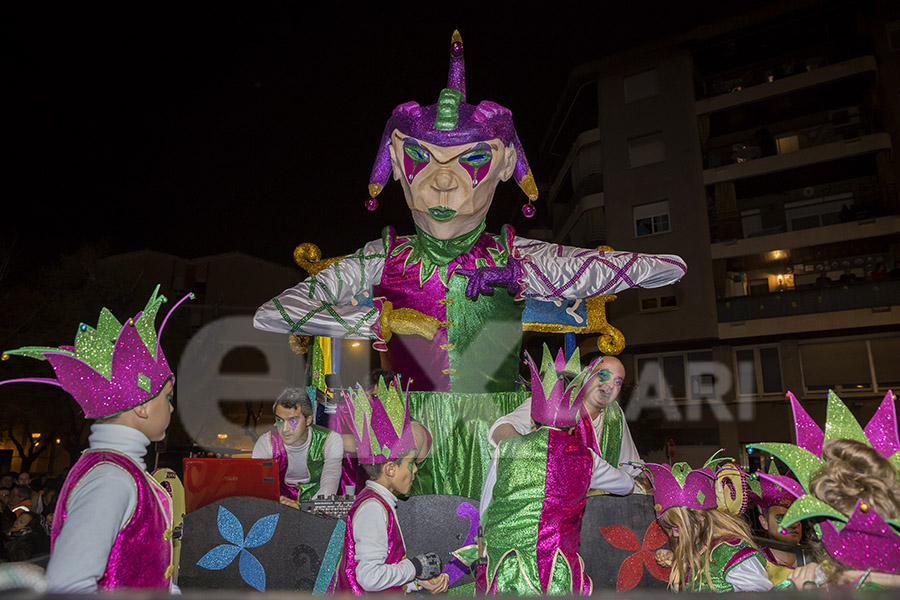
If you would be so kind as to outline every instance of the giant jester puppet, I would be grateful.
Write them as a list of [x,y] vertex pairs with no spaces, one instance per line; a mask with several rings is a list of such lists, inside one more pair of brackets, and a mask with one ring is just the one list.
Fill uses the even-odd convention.
[[679,256],[596,251],[517,237],[508,224],[497,234],[485,232],[485,219],[498,183],[513,177],[529,198],[522,212],[531,217],[537,188],[508,109],[490,101],[467,104],[463,46],[457,31],[451,40],[449,76],[436,104],[424,107],[413,101],[396,106],[385,127],[370,178],[367,208],[376,209],[377,197],[391,176],[400,181],[415,224],[416,234],[402,236],[388,226],[379,238],[287,290],[258,309],[253,322],[256,328],[276,332],[374,340],[376,349],[384,351],[382,365],[412,380],[410,402],[413,417],[428,426],[435,440],[431,455],[420,468],[418,492],[452,493],[478,498],[491,452],[486,433],[492,421],[515,408],[527,395],[517,384],[525,300],[567,301],[609,294],[632,287],[660,287],[680,280],[687,268]]

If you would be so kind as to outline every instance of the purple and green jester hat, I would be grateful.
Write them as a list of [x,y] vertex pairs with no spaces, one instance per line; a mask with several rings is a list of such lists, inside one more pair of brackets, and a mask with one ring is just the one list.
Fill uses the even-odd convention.
[[[561,348],[554,360],[548,346],[544,344],[540,366],[536,365],[529,354],[525,351],[525,361],[530,370],[532,399],[531,406],[531,417],[541,424],[556,427],[572,427],[578,423],[580,411],[583,407],[583,398],[592,376],[601,371],[602,363],[594,360],[587,368],[581,369],[580,353],[577,347],[567,362]],[[570,379],[568,385],[565,379]]]
[[399,375],[388,386],[382,377],[379,380],[376,393],[370,398],[359,384],[343,393],[351,417],[350,423],[357,445],[357,457],[360,464],[378,464],[398,459],[409,451],[416,448],[408,408],[408,398],[409,384],[404,392]]
[[[517,159],[513,177],[528,198],[528,204],[523,207],[523,213],[529,217],[535,213],[531,203],[538,198],[538,190],[513,122],[511,110],[487,100],[475,105],[466,103],[466,83],[463,42],[458,30],[451,37],[449,74],[446,87],[440,92],[437,104],[422,107],[415,100],[401,104],[395,108],[385,126],[369,181],[368,190],[370,197],[365,204],[370,211],[378,207],[377,197],[388,181],[392,171],[389,148],[393,131],[398,130],[407,136],[439,146],[452,146],[498,139],[506,146],[514,146]],[[426,149],[416,144],[405,146],[403,160],[410,180],[431,161]],[[490,168],[490,153],[465,157],[463,165],[471,174],[474,188]]]
[[101,310],[96,329],[82,322],[78,328],[74,346],[47,347],[30,346],[4,352],[2,357],[4,361],[14,354],[49,361],[57,378],[29,378],[5,380],[0,383],[31,382],[59,386],[72,395],[83,411],[86,418],[107,418],[131,409],[159,395],[167,382],[174,378],[160,344],[161,333],[173,311],[193,294],[186,295],[170,309],[157,332],[155,325],[156,316],[166,298],[160,295],[157,285],[143,310],[122,325],[106,307]]
[[900,520],[884,519],[871,507],[861,499],[857,500],[853,513],[849,517],[809,493],[811,482],[826,463],[822,456],[824,443],[832,439],[850,439],[868,445],[891,462],[900,478],[900,446],[894,395],[890,390],[864,429],[834,391],[829,390],[824,431],[815,423],[790,391],[787,395],[792,407],[797,445],[786,443],[755,443],[747,446],[769,452],[779,458],[793,471],[797,480],[782,476],[759,473],[760,478],[781,486],[792,494],[796,499],[785,514],[781,526],[786,527],[802,519],[812,518],[826,550],[830,555],[846,567],[863,570],[870,569],[883,573],[900,574]]
[[749,493],[749,503],[754,506],[764,515],[771,506],[781,506],[788,507],[794,502],[795,495],[771,479],[762,475],[781,477],[774,462],[770,460],[768,473],[758,472],[747,478]]
[[[656,518],[660,518],[667,509],[678,506],[698,510],[717,509],[730,512],[735,515],[739,515],[745,510],[748,498],[745,474],[727,457],[718,457],[719,449],[700,469],[692,469],[688,463],[680,462],[673,465],[654,463],[631,462],[630,464],[645,471],[648,475],[654,492]],[[725,463],[716,469],[716,464]]]

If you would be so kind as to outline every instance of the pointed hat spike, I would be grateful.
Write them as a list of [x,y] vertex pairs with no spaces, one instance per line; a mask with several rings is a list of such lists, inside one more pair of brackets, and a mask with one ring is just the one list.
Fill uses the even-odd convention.
[[458,30],[454,30],[451,38],[449,71],[446,87],[459,90],[462,94],[462,101],[466,100],[466,86],[465,73],[464,50],[461,36]]

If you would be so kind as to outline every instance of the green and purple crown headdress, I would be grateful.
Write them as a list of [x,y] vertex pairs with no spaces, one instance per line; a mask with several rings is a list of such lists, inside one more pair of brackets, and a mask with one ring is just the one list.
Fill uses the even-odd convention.
[[33,382],[59,386],[74,397],[87,418],[106,418],[130,409],[156,397],[173,375],[160,345],[160,336],[170,315],[178,306],[193,295],[188,294],[175,304],[165,317],[157,333],[155,320],[160,307],[166,298],[158,294],[159,289],[157,285],[143,310],[122,325],[106,307],[101,310],[96,329],[83,323],[79,326],[74,346],[46,347],[25,347],[4,352],[4,361],[11,355],[19,355],[49,361],[57,378],[25,378],[0,381],[0,385],[18,382]]
[[758,472],[748,477],[749,502],[763,514],[772,506],[780,506],[789,507],[793,502],[795,498],[794,494],[780,485],[776,481],[762,476],[781,476],[772,460],[767,473]]
[[371,210],[377,208],[377,197],[388,181],[392,171],[390,156],[391,135],[395,129],[410,137],[440,146],[451,146],[496,139],[500,139],[505,146],[513,145],[517,158],[513,177],[528,197],[530,210],[522,210],[528,216],[534,215],[534,210],[530,203],[538,198],[538,190],[513,122],[511,110],[491,101],[482,101],[477,106],[466,103],[466,90],[464,52],[461,35],[455,30],[451,38],[449,74],[446,87],[441,91],[437,104],[421,107],[415,100],[396,106],[385,126],[369,181],[368,189],[370,197],[365,206]]
[[795,474],[797,481],[787,477],[760,473],[759,477],[788,490],[796,499],[785,514],[782,526],[786,527],[800,520],[808,518],[820,519],[815,526],[828,553],[847,567],[855,569],[872,569],[885,573],[900,573],[900,521],[883,519],[876,511],[861,499],[857,501],[853,512],[849,517],[809,493],[811,482],[827,462],[822,457],[824,444],[831,439],[849,439],[868,445],[891,462],[900,478],[900,445],[894,396],[890,390],[864,429],[834,391],[828,390],[825,429],[821,429],[801,406],[792,393],[788,392],[787,396],[791,403],[797,444],[765,443],[747,444],[752,448],[767,451],[781,459]]
[[525,359],[531,373],[531,417],[539,423],[555,427],[570,427],[577,424],[583,405],[583,396],[591,377],[601,370],[601,361],[595,361],[585,369],[581,368],[580,353],[577,347],[567,361],[561,348],[554,360],[548,346],[544,344],[540,366],[536,365],[529,354],[525,351]]
[[[692,469],[688,463],[680,462],[673,465],[666,464],[633,462],[628,463],[647,472],[654,492],[654,509],[658,519],[667,509],[678,506],[698,510],[717,509],[726,510],[736,515],[741,514],[747,506],[747,492],[745,475],[728,457],[718,457],[719,449],[700,469]],[[722,462],[727,463],[716,468]]]
[[370,398],[359,384],[347,391],[342,392],[347,405],[351,425],[357,444],[357,459],[362,464],[376,464],[398,459],[410,450],[416,449],[408,409],[409,382],[404,392],[399,374],[389,385],[380,377],[376,393]]

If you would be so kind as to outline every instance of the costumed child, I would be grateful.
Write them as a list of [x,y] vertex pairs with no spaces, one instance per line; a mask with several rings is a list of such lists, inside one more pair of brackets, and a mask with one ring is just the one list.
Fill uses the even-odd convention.
[[804,519],[810,519],[821,542],[817,552],[817,561],[796,569],[785,584],[804,588],[831,585],[876,589],[900,586],[900,439],[898,433],[895,398],[890,390],[864,429],[837,395],[829,390],[824,431],[813,421],[792,394],[788,393],[792,408],[797,443],[757,443],[748,446],[772,453],[784,462],[796,476],[796,481],[783,476],[760,474],[762,478],[782,486],[797,498],[784,515],[782,528]]
[[765,558],[752,541],[752,534],[747,525],[738,515],[746,508],[747,496],[743,472],[733,464],[728,464],[714,472],[712,466],[724,459],[716,459],[714,454],[701,469],[692,469],[687,463],[665,464],[648,463],[636,464],[647,472],[653,487],[657,521],[669,538],[671,551],[657,551],[657,561],[663,566],[671,567],[668,587],[676,591],[712,592],[757,592],[770,590],[772,585],[767,575]]
[[[773,546],[760,545],[760,550],[765,556],[767,561],[766,565],[770,581],[776,585],[788,578],[791,572],[797,565],[797,551],[803,532],[802,522],[797,522],[789,526],[783,526],[784,515],[794,500],[794,496],[781,486],[768,479],[761,478],[759,472],[747,478],[750,505],[755,506],[759,512],[758,519],[766,537],[773,541]],[[779,475],[774,462],[770,462],[769,475]]]
[[358,460],[369,476],[364,489],[358,494],[347,516],[347,526],[341,558],[337,568],[335,587],[336,591],[349,591],[356,595],[364,595],[369,592],[401,592],[406,584],[435,593],[446,591],[449,579],[441,574],[441,561],[433,551],[409,559],[395,510],[397,499],[395,493],[408,494],[416,473],[416,451],[408,410],[408,390],[403,391],[398,376],[389,387],[381,379],[376,395],[369,396],[359,385],[344,395],[351,411]]
[[603,366],[596,361],[582,371],[577,348],[567,363],[561,350],[554,361],[545,344],[540,369],[526,352],[526,360],[531,372],[532,391],[531,414],[538,430],[519,437],[501,440],[489,467],[480,506],[484,548],[487,558],[486,568],[479,573],[480,586],[490,594],[591,594],[592,582],[578,553],[582,517],[589,489],[597,489],[620,495],[629,494],[633,488],[633,478],[616,469],[587,447],[572,432],[584,409],[582,398],[590,381]]
[[51,592],[84,593],[122,589],[168,590],[174,588],[172,556],[172,503],[168,492],[147,473],[144,457],[151,442],[164,439],[173,409],[174,377],[161,348],[159,337],[171,313],[187,296],[173,306],[157,333],[154,320],[165,298],[158,295],[158,285],[142,311],[122,324],[105,307],[101,312],[96,329],[81,323],[73,347],[26,347],[4,353],[48,360],[57,378],[34,378],[3,381],[38,382],[60,386],[75,398],[87,418],[94,419],[87,449],[71,469],[59,495],[51,534],[52,550],[46,573]]

